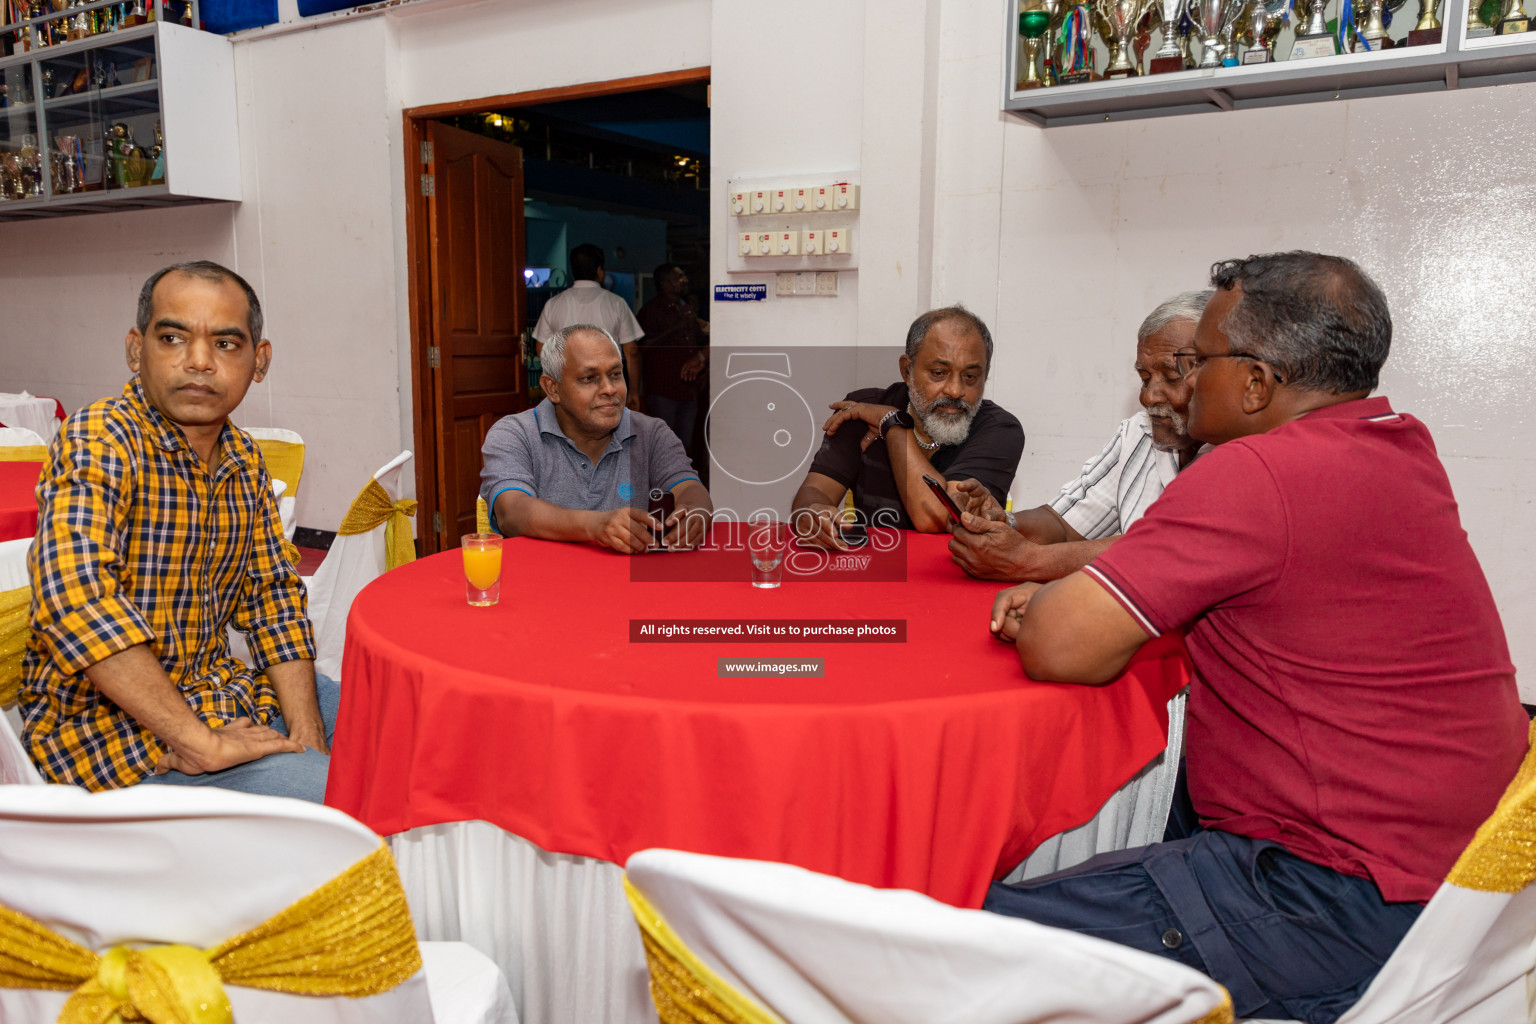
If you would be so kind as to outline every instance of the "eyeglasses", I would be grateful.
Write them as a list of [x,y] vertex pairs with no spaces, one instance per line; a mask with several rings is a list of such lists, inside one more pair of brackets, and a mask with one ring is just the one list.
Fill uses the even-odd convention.
[[[1248,353],[1236,352],[1206,354],[1194,352],[1181,352],[1174,355],[1175,366],[1181,376],[1187,377],[1197,372],[1209,358],[1243,358],[1252,359],[1257,362],[1265,362],[1258,357]],[[1284,378],[1278,373],[1274,373],[1274,377],[1277,383],[1284,383]],[[1273,365],[1265,363],[1270,366],[1273,373]]]

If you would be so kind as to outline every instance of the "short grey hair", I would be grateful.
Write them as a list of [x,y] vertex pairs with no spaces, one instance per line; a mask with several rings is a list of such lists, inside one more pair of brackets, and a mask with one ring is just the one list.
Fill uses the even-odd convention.
[[905,354],[909,360],[915,360],[918,352],[929,331],[940,323],[953,321],[976,334],[983,340],[986,359],[986,375],[989,376],[994,347],[992,337],[984,321],[959,303],[951,306],[931,310],[920,315],[910,325],[905,344]]
[[1175,322],[1184,321],[1198,322],[1206,305],[1215,294],[1214,287],[1202,290],[1183,292],[1164,300],[1144,319],[1137,331],[1137,344],[1142,344],[1150,337]]
[[567,340],[575,334],[582,332],[591,332],[600,335],[610,342],[622,359],[622,350],[613,337],[602,327],[591,324],[575,324],[559,330],[548,340],[544,343],[540,354],[541,366],[541,373],[558,381],[563,377]]
[[1392,323],[1386,298],[1374,280],[1352,260],[1303,250],[1222,261],[1212,267],[1211,284],[1228,291],[1241,286],[1241,297],[1219,326],[1233,348],[1271,365],[1283,382],[1296,389],[1335,394],[1374,390],[1390,350]]

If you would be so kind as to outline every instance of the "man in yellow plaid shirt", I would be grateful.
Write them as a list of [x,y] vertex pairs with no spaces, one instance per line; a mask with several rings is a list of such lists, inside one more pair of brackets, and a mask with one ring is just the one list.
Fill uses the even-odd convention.
[[[71,416],[52,443],[38,488],[40,527],[30,555],[32,640],[25,655],[21,693],[25,745],[47,779],[97,790],[150,782],[205,785],[322,801],[339,688],[313,671],[314,648],[303,583],[283,553],[281,528],[268,474],[253,439],[227,421],[253,381],[263,380],[271,358],[258,299],[243,278],[212,262],[193,262],[165,268],[146,281],[126,344],[128,365],[136,374],[119,396],[94,403]],[[255,670],[231,657],[226,636],[231,625],[247,635]]]

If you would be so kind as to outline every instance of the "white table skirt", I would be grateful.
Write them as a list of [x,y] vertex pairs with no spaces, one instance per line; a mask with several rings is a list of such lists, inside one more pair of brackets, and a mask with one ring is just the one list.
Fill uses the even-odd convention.
[[32,430],[42,438],[45,444],[50,443],[57,432],[61,422],[57,417],[57,405],[52,398],[40,398],[25,394],[10,394],[0,393],[0,424]]
[[[491,958],[506,975],[522,1024],[652,1024],[656,1021],[642,945],[622,887],[622,867],[599,859],[550,852],[482,820],[413,829],[389,838],[420,940],[466,942]],[[1008,876],[1008,881],[1031,878],[1078,864],[1096,854],[1160,841],[1170,806],[1183,734],[1185,696],[1170,701],[1169,749],[1112,796],[1092,821],[1047,840]]]

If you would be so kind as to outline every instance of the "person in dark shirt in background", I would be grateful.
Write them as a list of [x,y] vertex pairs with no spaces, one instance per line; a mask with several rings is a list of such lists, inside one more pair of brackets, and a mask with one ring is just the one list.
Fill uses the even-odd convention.
[[693,440],[702,374],[707,366],[709,323],[699,318],[688,296],[689,280],[685,270],[677,263],[663,263],[656,268],[653,276],[659,294],[640,309],[638,319],[645,336],[640,341],[644,411],[664,421],[680,439],[689,458],[694,459]]

